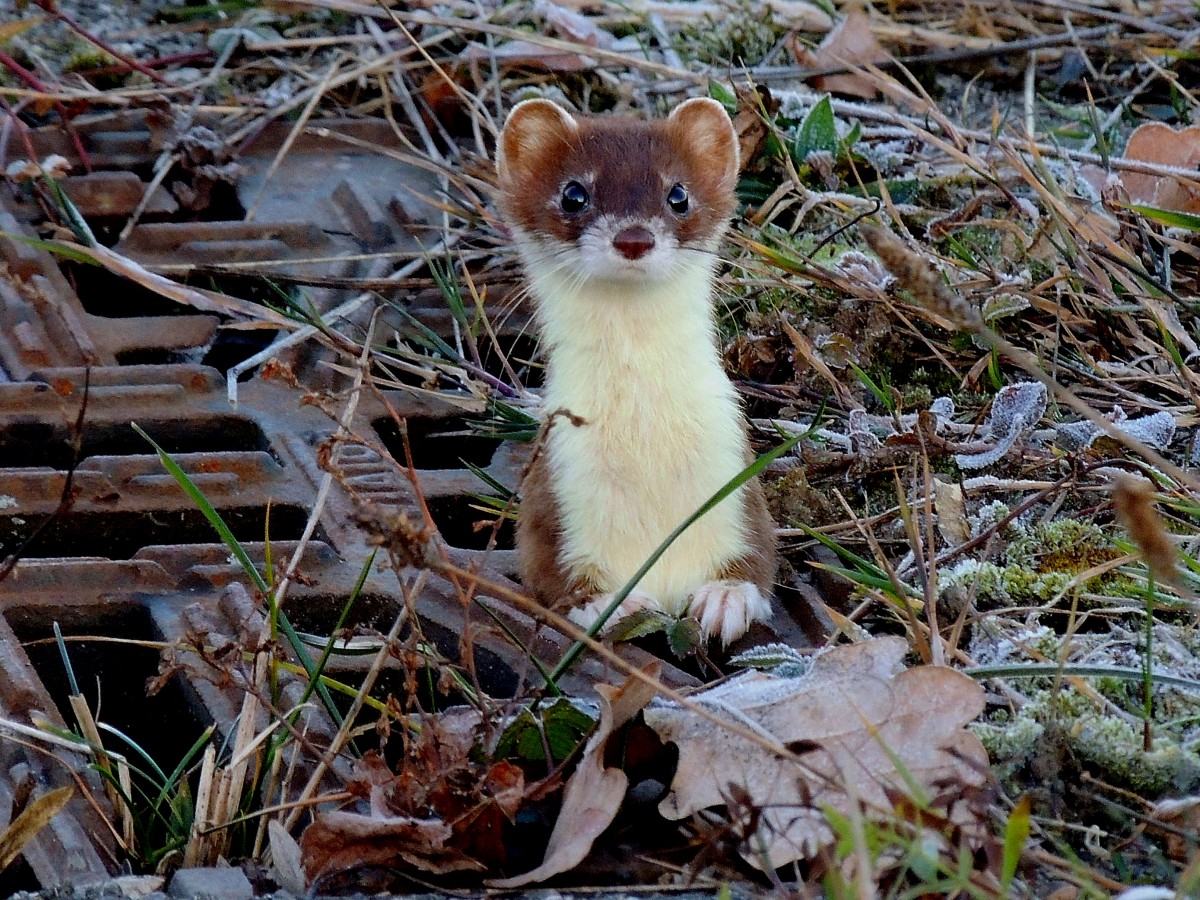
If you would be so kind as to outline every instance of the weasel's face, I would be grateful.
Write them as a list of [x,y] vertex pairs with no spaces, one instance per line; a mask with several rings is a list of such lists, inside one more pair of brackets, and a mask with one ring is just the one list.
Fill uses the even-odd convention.
[[652,122],[623,118],[600,119],[576,118],[547,100],[525,101],[512,110],[501,136],[498,158],[501,210],[509,222],[527,263],[556,270],[576,280],[671,280],[685,267],[713,265],[716,246],[734,209],[739,146],[731,122],[719,103],[699,98],[680,105],[667,120]]

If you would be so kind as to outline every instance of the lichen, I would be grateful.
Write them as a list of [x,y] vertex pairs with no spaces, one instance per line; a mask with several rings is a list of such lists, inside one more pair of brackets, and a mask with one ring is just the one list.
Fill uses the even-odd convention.
[[1031,757],[1044,736],[1045,726],[1028,716],[1019,716],[1007,723],[997,722],[977,722],[970,725],[970,730],[980,739],[993,763],[1011,768],[1022,764]]

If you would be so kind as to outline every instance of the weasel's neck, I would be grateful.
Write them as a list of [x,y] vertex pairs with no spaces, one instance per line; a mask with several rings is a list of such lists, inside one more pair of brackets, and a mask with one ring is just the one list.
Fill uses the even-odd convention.
[[694,390],[712,390],[712,379],[727,383],[720,365],[712,306],[713,271],[707,262],[681,268],[673,279],[652,281],[578,281],[569,273],[556,272],[535,263],[528,267],[539,304],[538,315],[548,360],[546,399],[551,408],[566,406],[584,417],[591,398],[603,391],[627,392],[632,401],[652,401],[660,391],[689,394]]

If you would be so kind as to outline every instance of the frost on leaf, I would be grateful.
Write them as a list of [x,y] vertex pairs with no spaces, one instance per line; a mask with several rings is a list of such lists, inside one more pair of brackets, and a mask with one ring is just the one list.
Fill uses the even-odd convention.
[[978,469],[996,462],[1005,456],[1019,438],[1031,430],[1046,410],[1047,398],[1046,388],[1038,382],[1025,382],[1004,387],[996,393],[989,418],[985,426],[983,439],[992,445],[989,449],[976,453],[964,453],[956,455],[956,461],[962,469]]
[[769,643],[750,648],[730,658],[730,665],[741,668],[755,669],[786,677],[798,677],[807,673],[811,663],[811,658],[800,653],[789,645],[778,643]]
[[984,321],[991,324],[998,320],[1018,313],[1030,308],[1030,303],[1027,298],[1019,294],[1009,292],[990,297],[984,303],[981,310]]
[[[756,833],[748,836],[741,853],[748,862],[764,871],[798,859],[809,858],[834,841],[823,810],[849,813],[858,802],[871,809],[890,809],[889,791],[911,792],[910,783],[932,795],[935,787],[953,783],[975,786],[982,784],[988,761],[980,741],[962,728],[984,710],[983,690],[967,676],[945,667],[901,668],[907,644],[896,638],[883,638],[834,649],[817,657],[807,676],[787,679],[751,672],[691,697],[691,702],[742,732],[716,726],[710,718],[675,703],[657,702],[645,710],[645,721],[663,740],[677,744],[680,761],[669,793],[659,806],[663,815],[674,820],[742,797],[758,811]],[[748,731],[777,746],[803,746],[801,764],[783,757],[745,736]]]
[[[1138,441],[1161,451],[1165,451],[1173,440],[1177,426],[1174,418],[1169,412],[1159,411],[1146,416],[1129,419],[1123,409],[1118,406],[1108,416],[1109,421],[1118,429]],[[1055,442],[1064,449],[1074,452],[1088,447],[1104,433],[1098,426],[1086,420],[1058,425],[1055,430]]]

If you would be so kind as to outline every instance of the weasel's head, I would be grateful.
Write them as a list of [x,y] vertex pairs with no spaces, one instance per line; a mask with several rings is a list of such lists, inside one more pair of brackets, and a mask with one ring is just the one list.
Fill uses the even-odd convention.
[[666,120],[648,122],[629,118],[577,118],[551,102],[539,99],[522,102],[510,112],[500,139],[497,158],[501,209],[527,262],[550,267],[579,282],[591,280],[670,280],[692,266],[712,267],[717,245],[735,208],[734,190],[739,166],[737,137],[728,116],[717,101],[693,98],[677,107]]

